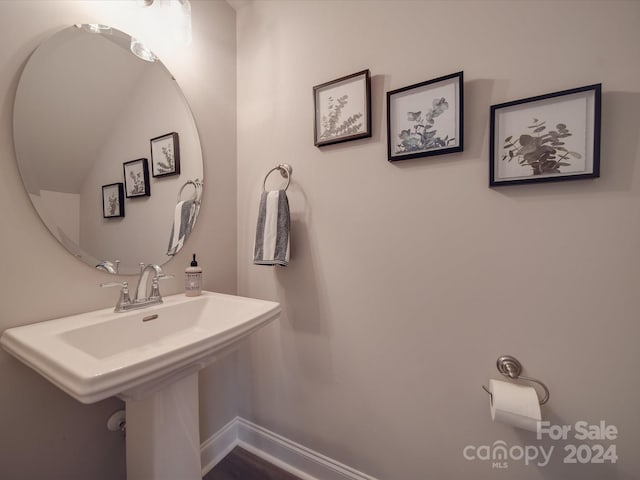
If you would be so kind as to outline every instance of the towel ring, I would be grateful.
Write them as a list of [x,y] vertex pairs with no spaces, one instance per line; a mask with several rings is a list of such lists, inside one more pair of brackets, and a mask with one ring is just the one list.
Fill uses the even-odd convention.
[[194,198],[197,202],[199,200],[200,192],[201,187],[202,189],[203,183],[198,179],[194,180],[187,180],[182,186],[179,191],[177,195],[177,199],[178,203],[181,199],[181,196],[184,189],[189,185],[193,185],[195,190],[195,193]]
[[284,188],[285,192],[288,188],[291,180],[292,169],[291,165],[287,164],[280,164],[268,171],[264,179],[263,184],[263,192],[266,191],[266,183],[267,179],[271,173],[277,170],[279,171],[282,177],[287,179],[286,185]]
[[[544,395],[542,399],[539,399],[539,404],[542,405],[546,404],[549,400],[550,394],[549,390],[545,384],[539,380],[521,375],[523,369],[522,365],[515,357],[508,355],[498,357],[496,364],[498,371],[504,376],[512,380],[520,379],[538,384],[544,390]],[[482,388],[492,397],[491,393],[483,384]]]

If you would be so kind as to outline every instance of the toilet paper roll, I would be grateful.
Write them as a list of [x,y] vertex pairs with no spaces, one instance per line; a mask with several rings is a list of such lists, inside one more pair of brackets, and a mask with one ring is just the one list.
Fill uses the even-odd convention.
[[513,383],[491,379],[489,382],[489,390],[492,394],[492,398],[490,408],[492,420],[508,424],[523,429],[536,432],[538,427],[538,423],[541,419],[541,412],[537,393],[533,387],[520,385]]

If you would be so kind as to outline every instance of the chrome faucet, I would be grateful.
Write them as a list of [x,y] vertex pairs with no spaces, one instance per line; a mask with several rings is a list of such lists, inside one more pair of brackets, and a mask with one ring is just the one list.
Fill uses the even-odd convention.
[[103,260],[94,267],[97,269],[108,273],[115,274],[119,274],[119,268],[120,260],[116,260],[113,262],[109,260]]
[[[173,277],[173,275],[166,275],[160,266],[153,264],[141,265],[141,270],[135,294],[132,300],[129,294],[128,282],[108,282],[99,284],[101,287],[120,286],[121,288],[119,299],[114,310],[116,312],[123,312],[135,309],[143,308],[151,305],[158,304],[163,302],[159,289],[159,280]],[[150,289],[148,284],[151,277],[151,284]]]
[[[157,299],[155,303],[161,303],[162,301],[159,293],[158,284],[159,279],[165,277],[163,270],[159,265],[153,264],[148,264],[146,265],[141,265],[140,275],[134,298],[134,302],[141,302],[148,301],[152,299]],[[149,278],[152,278],[151,290],[148,289]],[[150,276],[153,271],[153,277]]]

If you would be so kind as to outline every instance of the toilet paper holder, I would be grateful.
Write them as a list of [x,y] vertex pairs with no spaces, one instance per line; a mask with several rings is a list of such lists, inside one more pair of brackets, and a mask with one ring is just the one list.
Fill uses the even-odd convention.
[[[548,402],[550,394],[549,390],[543,382],[534,378],[521,375],[523,369],[522,365],[515,357],[508,355],[503,355],[498,358],[496,364],[498,371],[504,376],[512,380],[523,380],[535,383],[542,387],[544,394],[542,399],[539,399],[539,404],[543,405]],[[492,394],[483,384],[482,388],[493,398]]]

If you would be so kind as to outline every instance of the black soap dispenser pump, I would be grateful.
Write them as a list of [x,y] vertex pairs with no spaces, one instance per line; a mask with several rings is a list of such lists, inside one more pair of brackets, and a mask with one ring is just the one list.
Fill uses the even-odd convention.
[[196,253],[193,254],[193,259],[190,264],[190,266],[185,269],[185,295],[190,297],[195,296],[201,295],[202,291],[202,268],[198,266],[196,259]]

